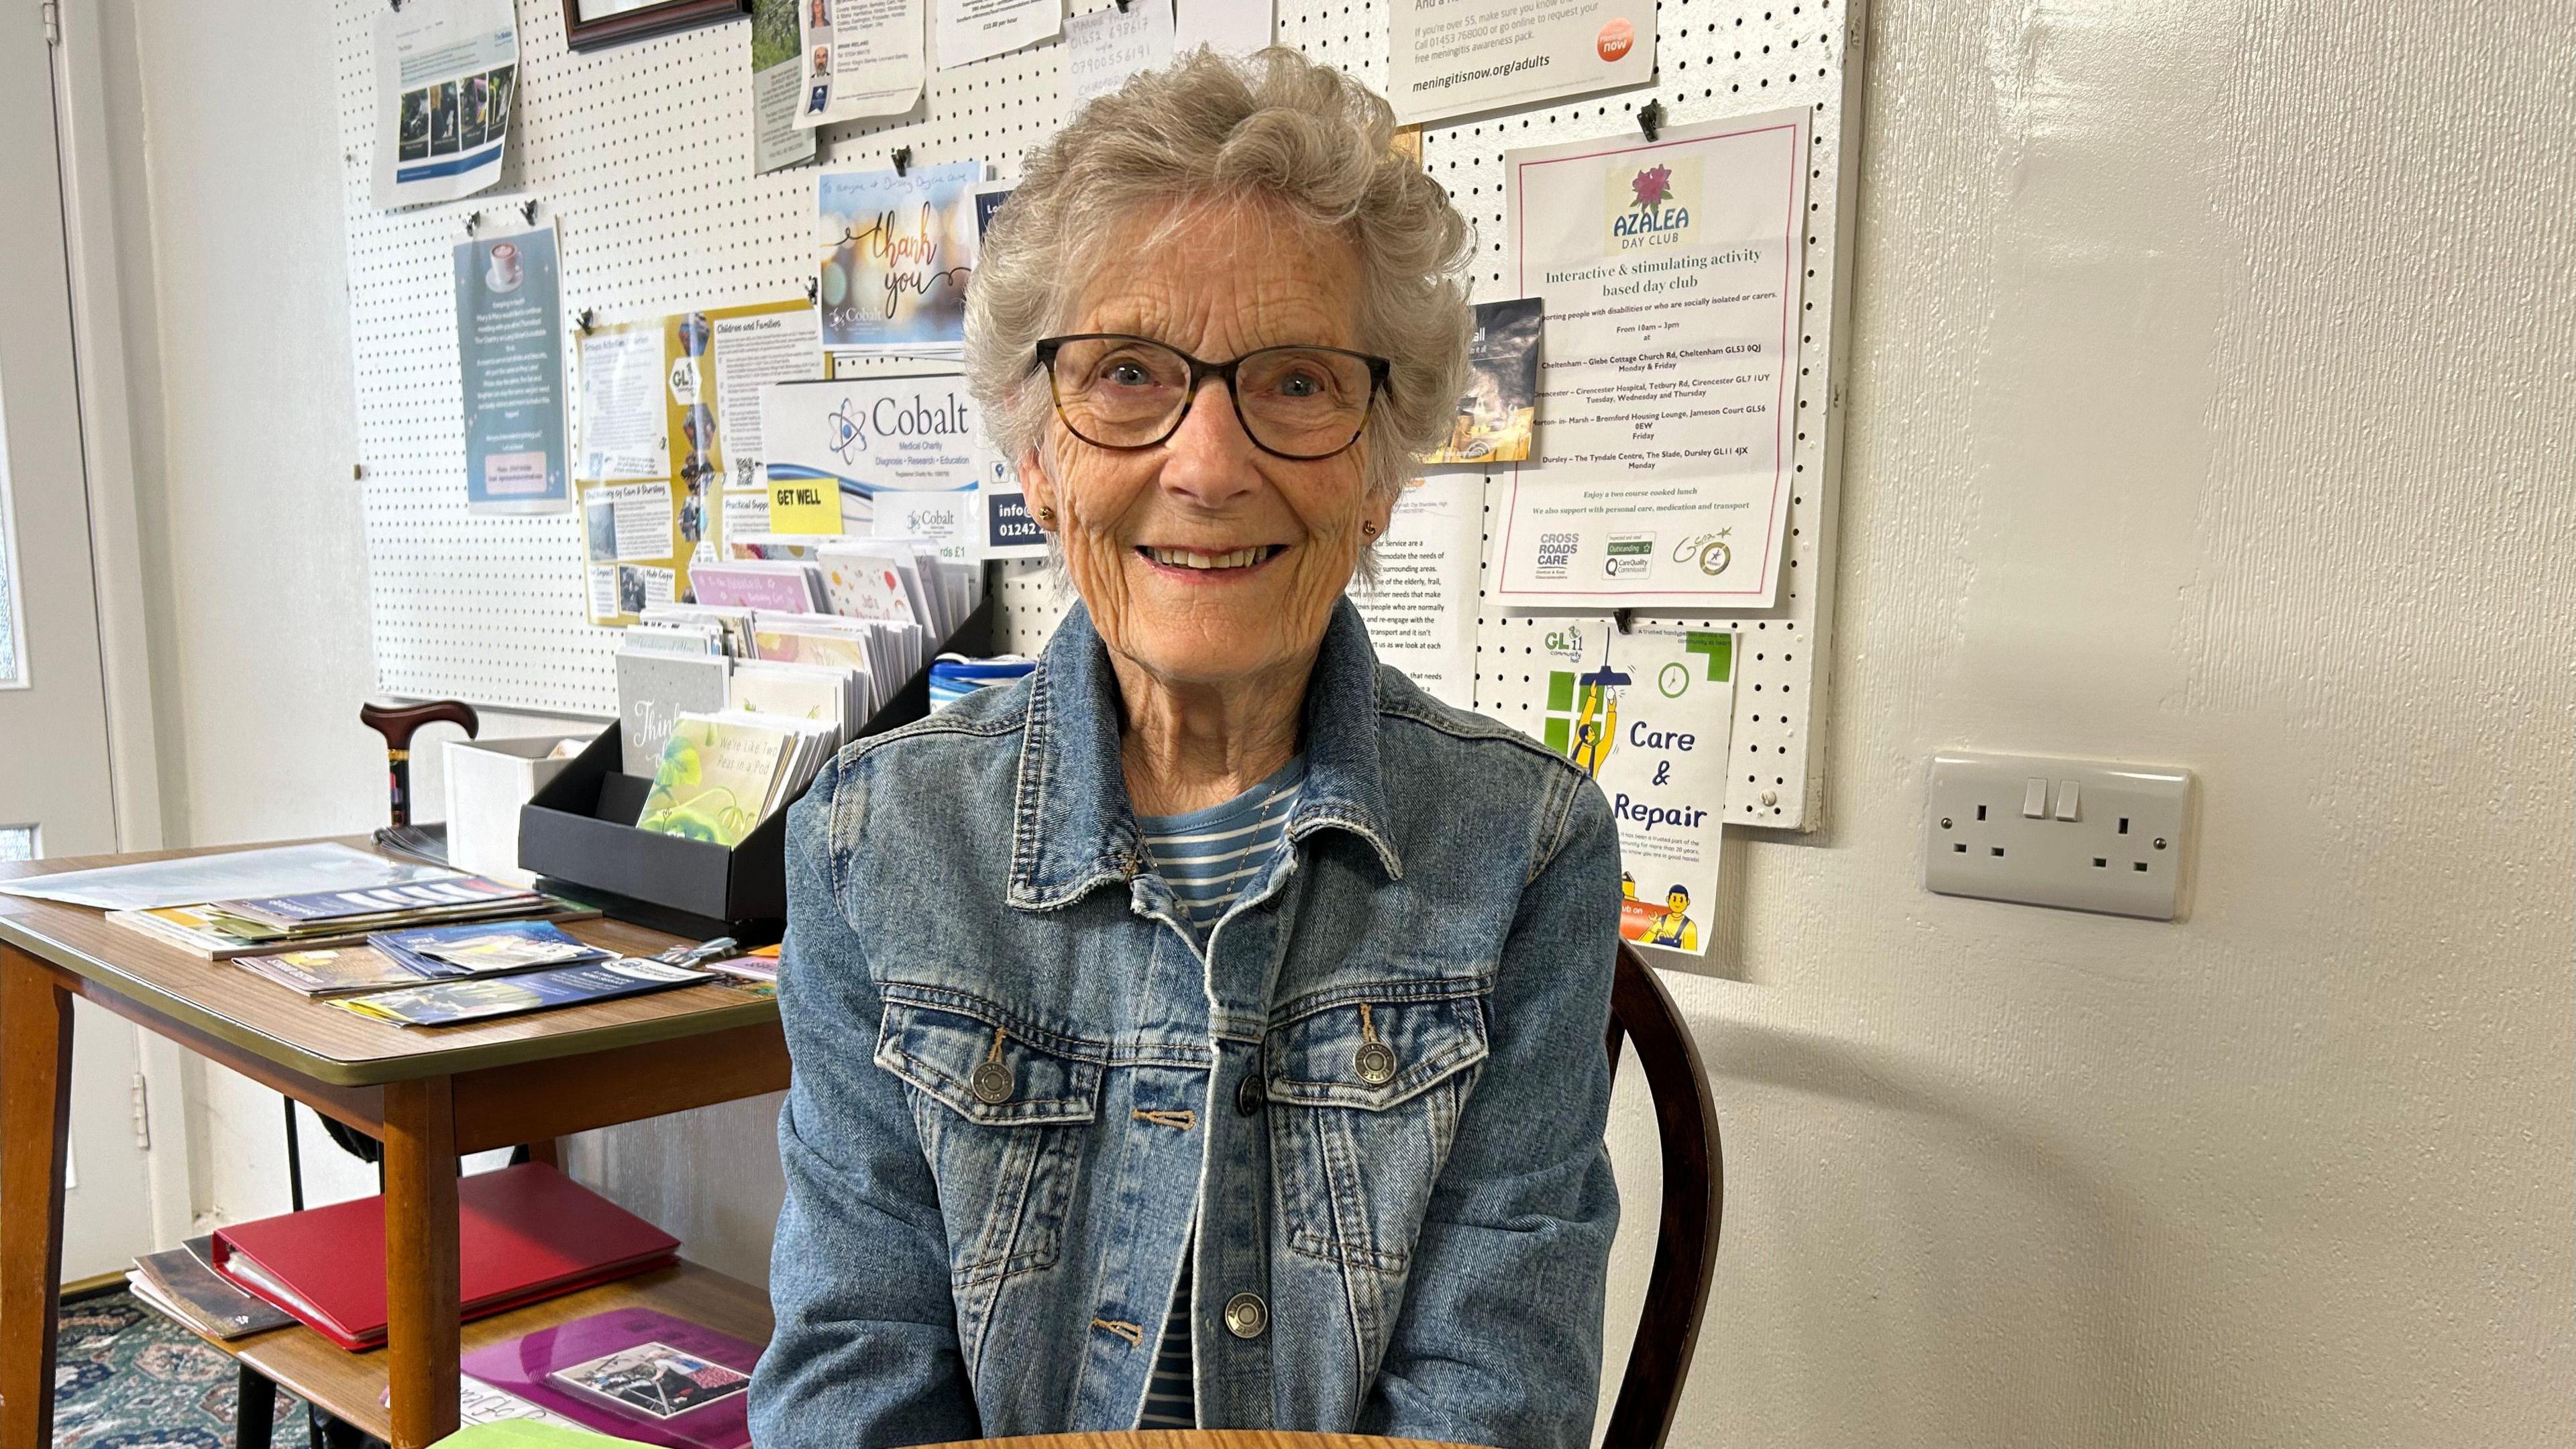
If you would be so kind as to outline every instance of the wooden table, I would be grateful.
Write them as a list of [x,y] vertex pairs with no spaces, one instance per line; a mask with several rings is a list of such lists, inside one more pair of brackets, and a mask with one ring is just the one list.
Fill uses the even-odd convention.
[[[562,1135],[783,1089],[790,1070],[774,999],[718,983],[444,1029],[401,1028],[310,1000],[226,962],[210,962],[79,907],[0,895],[0,1446],[50,1444],[72,1045],[71,998],[78,995],[384,1142],[389,1344],[378,1352],[348,1354],[300,1325],[218,1346],[398,1449],[423,1447],[457,1428],[459,1360],[457,1166],[459,1154],[527,1143],[543,1158]],[[476,1347],[594,1311],[640,1302],[764,1344],[771,1325],[762,1290],[690,1264],[468,1324],[461,1338]],[[620,922],[568,922],[572,935],[632,956],[657,953],[677,939]],[[0,865],[0,878],[211,852],[176,851]]]

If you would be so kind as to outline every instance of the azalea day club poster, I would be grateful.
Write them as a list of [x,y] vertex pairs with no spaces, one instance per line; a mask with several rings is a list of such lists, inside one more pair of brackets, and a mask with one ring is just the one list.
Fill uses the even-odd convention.
[[1635,943],[1704,956],[1719,869],[1734,700],[1733,633],[1639,625],[1623,634],[1608,619],[1567,617],[1543,637],[1550,658],[1543,740],[1594,778],[1610,801],[1620,840],[1623,872],[1621,935]]
[[966,288],[980,255],[975,193],[984,178],[981,162],[966,161],[893,170],[822,172],[817,177],[817,311],[822,345],[826,350],[945,354],[961,347]]
[[1510,474],[1496,550],[1497,594],[1508,605],[1702,609],[1770,606],[1787,552],[1810,114],[1794,108],[1701,125],[1665,127],[1651,143],[1632,136],[1508,152],[1505,195],[1513,281],[1544,304],[1536,427],[1544,445]]

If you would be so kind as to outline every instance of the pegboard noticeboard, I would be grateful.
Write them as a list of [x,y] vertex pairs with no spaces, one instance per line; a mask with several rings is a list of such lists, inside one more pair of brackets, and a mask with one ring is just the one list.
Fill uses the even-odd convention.
[[[472,212],[531,197],[560,234],[563,308],[623,318],[800,296],[812,267],[813,167],[752,176],[747,21],[577,54],[567,50],[557,0],[519,0],[520,78],[510,157],[501,186],[479,198],[390,212],[374,207],[368,164],[374,121],[372,31],[383,0],[334,0],[353,338],[378,687],[390,693],[539,711],[614,714],[613,631],[586,623],[575,516],[503,517],[467,511],[450,256]],[[1660,0],[1656,84],[1424,130],[1423,162],[1479,230],[1476,300],[1501,299],[1504,151],[1635,130],[1634,111],[1654,99],[1675,126],[1796,104],[1814,115],[1789,552],[1777,608],[1709,617],[1651,614],[1742,635],[1727,819],[1743,825],[1812,829],[1822,792],[1820,745],[1843,386],[1838,336],[1849,306],[1843,229],[1856,185],[1863,5],[1852,0]],[[825,128],[819,165],[885,166],[893,147],[911,146],[917,164],[977,159],[1005,181],[1065,117],[1060,41],[929,74],[926,100],[907,116]],[[1382,90],[1388,66],[1384,0],[1278,0],[1276,39]],[[1545,672],[1516,664],[1563,615],[1508,615],[1486,598],[1479,604],[1477,708],[1537,732]],[[1067,602],[1043,564],[1003,570],[1000,644],[1027,652],[1041,646]],[[1487,479],[1488,546],[1502,487]],[[1114,0],[1070,0],[1074,14],[1103,8]]]

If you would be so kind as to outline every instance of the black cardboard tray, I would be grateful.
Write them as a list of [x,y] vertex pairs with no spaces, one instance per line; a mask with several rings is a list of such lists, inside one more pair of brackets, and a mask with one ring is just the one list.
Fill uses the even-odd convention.
[[[585,901],[613,918],[699,940],[729,934],[747,948],[775,941],[782,931],[786,912],[783,852],[787,810],[778,810],[733,848],[636,828],[651,782],[621,773],[621,729],[613,723],[521,809],[520,866],[539,875],[539,888]],[[928,713],[928,662],[857,733],[870,737],[919,719]],[[984,599],[962,625],[932,653],[990,654],[994,599],[989,578]]]

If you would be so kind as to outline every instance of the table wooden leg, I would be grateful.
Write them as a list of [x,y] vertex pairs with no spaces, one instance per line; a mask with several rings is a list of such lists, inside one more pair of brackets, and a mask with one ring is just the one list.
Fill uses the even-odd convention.
[[44,1446],[51,1443],[73,1032],[70,996],[32,958],[0,944],[0,1444]]
[[459,1403],[459,1260],[456,1138],[450,1078],[433,1077],[386,1085],[384,1154],[388,1308],[388,1351],[393,1449],[420,1449],[457,1430]]

